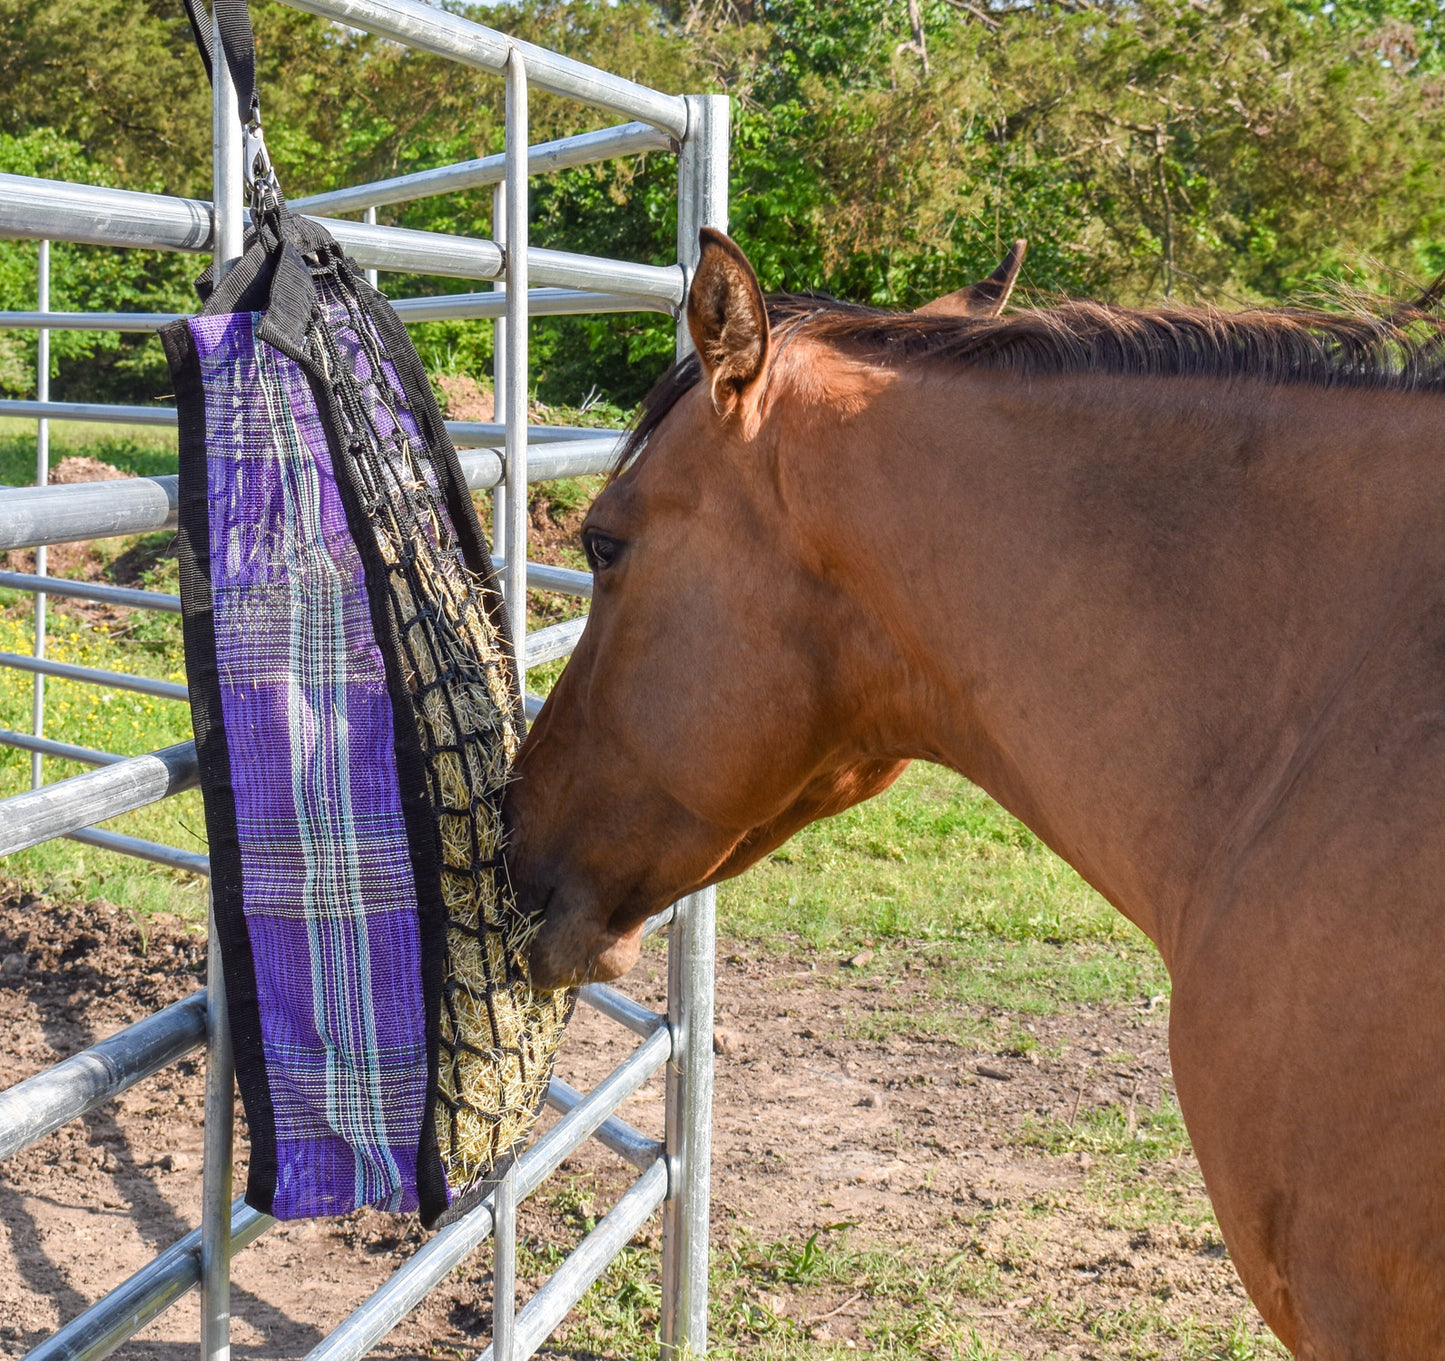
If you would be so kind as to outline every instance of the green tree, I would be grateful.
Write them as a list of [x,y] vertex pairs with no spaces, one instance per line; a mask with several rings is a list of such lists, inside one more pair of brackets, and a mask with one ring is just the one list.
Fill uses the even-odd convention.
[[[1271,301],[1344,283],[1401,290],[1445,264],[1444,184],[1438,154],[1445,122],[1441,19],[1433,0],[1043,0],[1030,4],[918,0],[916,34],[906,0],[549,0],[473,11],[479,20],[667,90],[725,90],[735,101],[731,222],[768,288],[825,291],[882,305],[908,306],[990,268],[1012,236],[1031,238],[1025,292],[1090,294],[1116,300]],[[0,0],[0,129],[13,137],[58,136],[94,179],[205,196],[209,177],[207,95],[188,32],[171,0]],[[501,82],[271,3],[253,4],[267,132],[286,190],[294,196],[500,150]],[[674,161],[659,154],[534,179],[531,233],[538,244],[661,263],[675,252]],[[538,321],[533,349],[543,398],[575,401],[593,387],[623,406],[636,401],[671,353],[671,319],[644,315]],[[381,209],[383,222],[477,235],[490,232],[490,192],[480,190]],[[490,327],[433,323],[415,331],[429,365],[475,370],[490,362]],[[92,342],[62,359],[65,387],[151,381],[155,373]],[[606,124],[605,116],[538,94],[531,116],[536,140]],[[116,285],[175,298],[193,265],[170,262],[116,278]],[[474,287],[461,281],[388,278],[392,294]]]
[[[190,280],[204,265],[194,257],[143,251],[122,251],[55,243],[51,250],[51,306],[53,310],[188,310],[193,306]],[[157,343],[143,336],[101,332],[55,330],[51,334],[51,374],[66,374],[64,394],[69,399],[145,400],[166,390],[165,364]],[[0,133],[0,172],[101,184],[111,182],[107,168],[90,160],[77,144],[44,127],[19,137]],[[31,310],[37,305],[38,245],[29,241],[0,241],[0,310]],[[35,384],[35,333],[0,331],[0,391],[12,396],[32,396]]]

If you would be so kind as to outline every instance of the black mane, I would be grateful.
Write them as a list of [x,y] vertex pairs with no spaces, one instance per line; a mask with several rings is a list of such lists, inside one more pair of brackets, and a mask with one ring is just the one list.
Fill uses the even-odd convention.
[[[1128,309],[1079,300],[987,318],[889,312],[818,296],[781,294],[767,299],[773,333],[824,341],[850,356],[888,367],[902,363],[947,363],[1032,376],[1091,374],[1161,378],[1251,379],[1271,384],[1363,388],[1405,392],[1445,392],[1445,320],[1433,311],[1434,289],[1410,306],[1338,312],[1301,308],[1272,308],[1230,313],[1208,308]],[[641,414],[619,454],[616,469],[626,467],[684,394],[697,384],[702,372],[695,354],[670,367],[643,401]]]

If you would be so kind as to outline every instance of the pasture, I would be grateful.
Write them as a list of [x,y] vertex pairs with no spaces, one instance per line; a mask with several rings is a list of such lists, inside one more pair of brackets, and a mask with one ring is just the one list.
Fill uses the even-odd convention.
[[[807,830],[720,894],[712,1329],[720,1356],[809,1358],[869,1353],[902,1358],[1243,1358],[1281,1356],[1242,1292],[1221,1244],[1170,1088],[1166,1050],[1168,981],[1150,945],[1028,832],[978,791],[938,768],[915,766],[888,795]],[[200,1066],[186,1062],[6,1164],[0,1179],[9,1232],[0,1249],[0,1346],[17,1353],[197,1220]],[[8,1033],[5,1084],[191,990],[204,948],[204,893],[188,877],[63,841],[15,856],[6,866],[0,954],[24,958],[0,971],[0,1026]],[[236,1342],[243,1355],[299,1355],[411,1251],[418,1231],[408,1222],[369,1212],[336,1222],[285,1226],[245,1252],[236,1265]],[[545,1354],[655,1356],[658,1234],[649,1226],[593,1289]],[[52,601],[52,656],[173,679],[181,676],[179,621]],[[51,681],[48,732],[56,738],[132,753],[184,739],[190,726],[183,705]],[[586,1149],[521,1214],[523,1296],[589,1225],[615,1185],[608,1160]],[[478,1253],[390,1341],[383,1356],[471,1356],[490,1331],[489,1256]],[[87,550],[52,549],[51,571],[174,590],[175,566],[160,535]],[[54,459],[93,457],[128,473],[168,471],[169,441],[62,426],[53,435]],[[577,566],[572,534],[595,484],[574,482],[539,488],[531,509],[542,559]],[[199,849],[204,829],[195,794],[120,819],[121,830]],[[582,1087],[609,1067],[615,1042],[589,1012],[580,1015],[558,1071]],[[194,1301],[151,1326],[122,1356],[168,1356],[194,1336]],[[24,482],[34,435],[0,422],[0,482]],[[0,649],[28,651],[28,597],[0,594]],[[10,672],[0,693],[0,724],[25,727],[30,679]],[[651,1082],[622,1114],[649,1133],[660,1129],[660,1085]],[[661,952],[649,953],[627,988],[650,1003],[662,997]],[[29,757],[10,750],[0,760],[5,795],[28,784]],[[293,1289],[298,1269],[313,1283],[303,1311]],[[75,1241],[106,1242],[107,1252],[75,1254]]]

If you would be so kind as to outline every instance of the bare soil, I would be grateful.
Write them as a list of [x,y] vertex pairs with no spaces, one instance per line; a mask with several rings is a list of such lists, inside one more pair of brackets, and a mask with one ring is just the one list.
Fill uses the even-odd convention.
[[448,419],[462,421],[489,422],[500,419],[495,410],[495,400],[491,381],[464,374],[448,374],[434,378],[444,416]]
[[[864,969],[740,948],[719,958],[713,1229],[716,1243],[795,1243],[847,1221],[851,1241],[934,1262],[961,1255],[1007,1287],[959,1305],[1004,1355],[1115,1355],[1096,1340],[1089,1320],[1147,1305],[1167,1317],[1226,1323],[1248,1307],[1210,1222],[1162,1223],[1128,1230],[1090,1188],[1087,1155],[1050,1156],[1028,1147],[1027,1131],[1115,1102],[1153,1108],[1169,1080],[1163,1009],[1079,1008],[1033,1022],[1037,1044],[1028,1058],[931,1039],[857,1039],[859,1020],[884,1010],[931,1007],[924,970],[879,979]],[[203,1073],[198,1054],[0,1166],[0,1349],[18,1357],[199,1222]],[[58,907],[9,890],[0,900],[0,1086],[30,1075],[194,989],[203,977],[203,934],[192,922],[154,917],[141,926],[105,903]],[[422,1241],[415,1219],[364,1212],[345,1219],[278,1226],[235,1262],[233,1300],[236,1355],[249,1358],[302,1356]],[[484,1248],[393,1334],[382,1356],[475,1355],[490,1332],[489,1254]],[[793,1317],[818,1341],[858,1342],[869,1295],[836,1285],[779,1289],[763,1301],[776,1317]],[[584,1089],[600,1078],[633,1040],[581,1007],[559,1070]],[[148,1328],[119,1355],[160,1360],[194,1355],[198,1308],[194,1294]],[[557,1185],[582,1188],[602,1205],[628,1178],[616,1158],[591,1145],[563,1166]],[[546,1190],[523,1207],[522,1230],[530,1244],[576,1240],[576,1215]],[[652,1135],[661,1134],[662,1092],[656,1079],[621,1114]],[[635,997],[661,1004],[663,960],[651,953],[628,985]],[[239,1117],[237,1186],[244,1183],[244,1134]],[[1036,1307],[1047,1299],[1053,1311],[1042,1325]],[[639,1241],[656,1244],[655,1221]]]
[[[50,545],[47,549],[46,572],[50,576],[129,587],[145,587],[144,574],[164,558],[174,557],[173,541],[160,535],[145,535],[130,541],[130,546],[113,556],[102,548],[118,546],[121,541],[90,541]],[[50,469],[50,484],[57,485],[124,480],[133,476],[92,456],[69,456]],[[119,606],[52,596],[49,608],[84,621],[87,625],[111,628],[128,622],[136,612]],[[0,554],[0,570],[34,572],[37,552],[29,548]]]

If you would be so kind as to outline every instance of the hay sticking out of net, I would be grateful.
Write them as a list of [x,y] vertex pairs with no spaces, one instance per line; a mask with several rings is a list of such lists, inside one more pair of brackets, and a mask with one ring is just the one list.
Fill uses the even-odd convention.
[[570,999],[563,993],[534,994],[525,976],[524,955],[538,924],[516,911],[499,859],[501,794],[517,747],[516,703],[509,680],[510,656],[482,603],[480,584],[462,581],[460,563],[424,555],[421,588],[430,607],[419,609],[407,627],[419,673],[407,683],[421,699],[416,712],[429,767],[443,859],[442,891],[448,917],[448,954],[441,1020],[437,1139],[453,1185],[465,1186],[526,1138],[541,1102],[570,1009]]
[[540,923],[519,913],[501,858],[501,800],[522,731],[519,693],[494,578],[484,579],[465,566],[431,461],[418,459],[396,413],[404,404],[375,331],[364,317],[353,315],[355,332],[370,356],[372,381],[361,383],[347,416],[358,471],[368,490],[365,507],[387,575],[387,610],[399,649],[425,764],[442,861],[440,889],[447,919],[436,1116],[437,1143],[451,1189],[462,1196],[526,1138],[539,1111],[575,996],[568,992],[534,993],[527,976],[526,951]]

